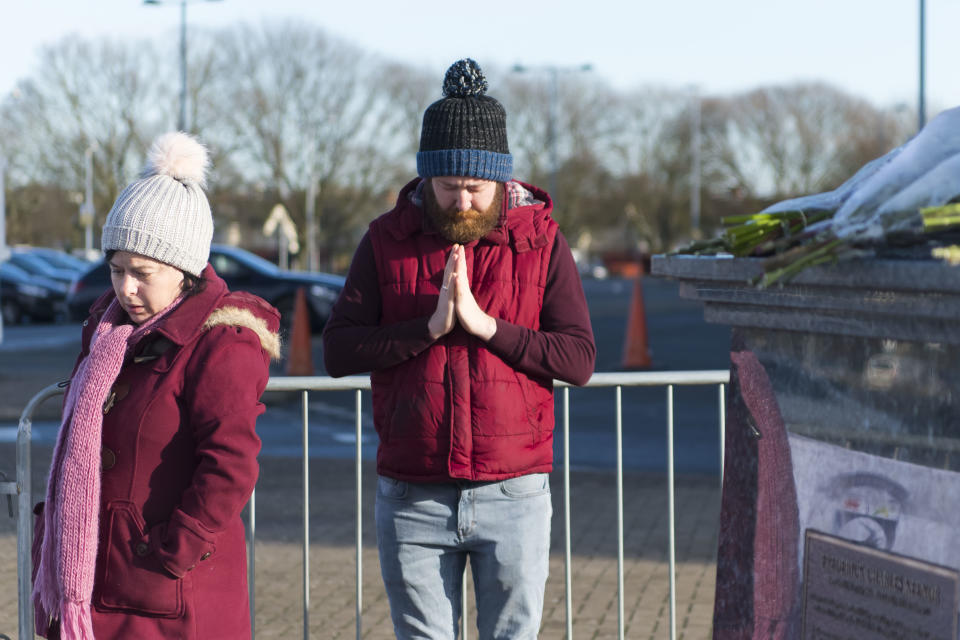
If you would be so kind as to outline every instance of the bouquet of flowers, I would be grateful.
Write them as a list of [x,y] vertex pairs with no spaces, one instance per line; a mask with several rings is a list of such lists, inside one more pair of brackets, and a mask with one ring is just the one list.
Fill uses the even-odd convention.
[[[960,229],[960,142],[960,106],[940,114],[907,143],[868,163],[835,190],[781,201],[754,215],[732,216],[723,219],[724,229],[721,237],[687,246],[680,253],[728,253],[737,256],[764,256],[764,274],[756,283],[763,287],[788,279],[809,266],[856,256],[872,255],[882,246],[927,242],[943,233]],[[931,255],[960,264],[960,247],[937,247]]]

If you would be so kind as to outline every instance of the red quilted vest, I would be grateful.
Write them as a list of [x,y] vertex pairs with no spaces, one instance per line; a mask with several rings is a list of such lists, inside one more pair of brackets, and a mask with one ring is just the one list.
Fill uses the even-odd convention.
[[[380,440],[377,457],[379,474],[410,481],[433,482],[460,478],[474,480],[498,480],[552,469],[554,413],[552,380],[530,377],[510,366],[459,326],[425,350],[400,364],[371,374],[375,426]],[[534,187],[523,185],[544,203],[509,210],[505,222],[481,240],[465,245],[471,288],[480,307],[493,317],[538,330],[546,277],[558,224],[550,217],[549,196]],[[422,232],[422,210],[408,201],[408,193],[417,186],[417,179],[402,190],[396,207],[369,225],[382,299],[382,325],[428,316],[435,310],[450,243],[438,234]]]

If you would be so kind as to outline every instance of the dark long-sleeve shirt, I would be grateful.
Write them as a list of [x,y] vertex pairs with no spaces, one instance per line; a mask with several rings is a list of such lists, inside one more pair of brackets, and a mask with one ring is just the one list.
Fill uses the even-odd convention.
[[[557,233],[550,259],[540,318],[540,329],[534,330],[496,318],[496,333],[486,344],[487,348],[513,367],[529,376],[557,379],[580,385],[586,383],[592,374],[595,361],[595,348],[589,315],[579,275],[568,245],[562,234]],[[335,304],[323,334],[325,367],[330,375],[336,377],[388,368],[415,356],[429,347],[434,341],[428,329],[429,316],[384,326],[380,326],[381,310],[380,291],[372,243],[367,233],[358,245],[343,291]]]

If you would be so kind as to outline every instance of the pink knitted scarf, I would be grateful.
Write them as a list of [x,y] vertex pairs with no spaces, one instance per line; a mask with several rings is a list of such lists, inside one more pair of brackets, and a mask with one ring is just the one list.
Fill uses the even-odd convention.
[[169,313],[182,299],[178,297],[172,304],[139,326],[129,323],[129,318],[116,299],[111,303],[96,328],[91,340],[89,353],[80,364],[69,386],[48,481],[41,555],[33,592],[37,632],[47,635],[52,618],[60,620],[60,632],[62,640],[94,640],[90,609],[97,551],[101,484],[100,474],[103,409],[107,395],[118,375],[128,350],[162,317]]

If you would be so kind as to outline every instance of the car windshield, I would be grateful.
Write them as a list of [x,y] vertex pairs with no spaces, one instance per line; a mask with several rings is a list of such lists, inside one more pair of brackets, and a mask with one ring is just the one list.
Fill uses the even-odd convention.
[[54,250],[36,250],[36,255],[47,261],[57,267],[76,270],[85,270],[91,263],[66,253]]
[[14,253],[9,260],[31,274],[51,277],[55,277],[59,274],[58,270],[42,258],[36,255],[32,255],[28,253]]

